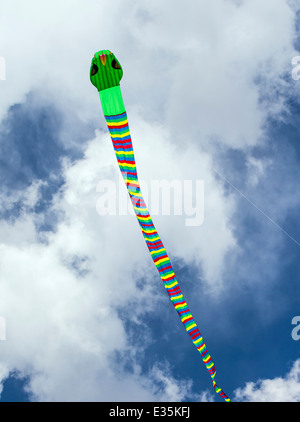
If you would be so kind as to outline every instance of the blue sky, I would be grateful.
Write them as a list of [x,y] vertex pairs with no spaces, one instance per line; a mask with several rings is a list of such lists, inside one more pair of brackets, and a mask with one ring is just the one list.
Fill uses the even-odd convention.
[[[0,314],[6,321],[6,340],[0,340],[0,363],[1,401],[218,401],[200,356],[189,339],[163,287],[133,215],[100,215],[97,208],[101,182],[108,181],[119,186],[120,176],[97,93],[89,80],[90,61],[95,51],[108,48],[118,57],[125,71],[121,86],[130,126],[139,177],[149,186],[153,180],[204,180],[204,222],[199,226],[186,226],[185,215],[154,215],[153,220],[169,254],[179,283],[216,366],[218,383],[234,401],[300,401],[300,342],[292,339],[292,318],[300,314],[299,259],[300,229],[299,222],[299,95],[300,81],[292,78],[292,59],[300,54],[299,20],[300,10],[296,2],[280,0],[252,1],[200,1],[196,5],[172,7],[173,2],[129,1],[126,7],[122,2],[92,2],[88,8],[83,1],[44,2],[43,7],[33,0],[18,4],[5,1],[1,7],[0,52],[6,63],[6,79],[0,81],[0,199]],[[98,16],[107,16],[100,26]],[[118,190],[111,197],[118,200]]]

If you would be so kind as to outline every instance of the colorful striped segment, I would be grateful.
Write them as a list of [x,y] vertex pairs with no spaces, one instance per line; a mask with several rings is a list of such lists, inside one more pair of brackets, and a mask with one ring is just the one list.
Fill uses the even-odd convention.
[[155,265],[159,273],[169,297],[194,345],[200,353],[203,361],[212,379],[215,392],[226,401],[231,402],[228,397],[217,385],[214,379],[216,374],[215,366],[208,352],[202,336],[184,298],[178,283],[169,258],[162,242],[156,230],[142,195],[138,179],[136,166],[133,149],[126,112],[116,115],[105,116],[106,122],[110,133],[118,163],[130,197],[143,235],[146,243]]

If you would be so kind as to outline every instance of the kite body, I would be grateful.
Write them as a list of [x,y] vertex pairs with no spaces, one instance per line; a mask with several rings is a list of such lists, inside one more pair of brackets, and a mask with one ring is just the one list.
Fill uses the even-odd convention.
[[156,230],[142,195],[139,183],[133,148],[129,128],[127,116],[119,84],[123,74],[122,67],[114,55],[108,50],[103,50],[96,53],[93,57],[90,72],[90,78],[93,85],[98,89],[103,111],[110,134],[121,173],[125,183],[145,241],[166,290],[191,340],[201,355],[203,361],[212,379],[214,391],[226,401],[230,402],[229,398],[217,385],[215,381],[216,371],[201,334],[184,298],[174,272],[169,258],[162,242]]

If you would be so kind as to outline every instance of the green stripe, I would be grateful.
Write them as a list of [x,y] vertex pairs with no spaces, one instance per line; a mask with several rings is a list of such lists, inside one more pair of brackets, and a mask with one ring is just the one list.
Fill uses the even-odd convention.
[[125,112],[125,108],[120,88],[120,86],[117,86],[110,88],[99,91],[99,93],[104,115],[108,116],[117,114],[121,114]]

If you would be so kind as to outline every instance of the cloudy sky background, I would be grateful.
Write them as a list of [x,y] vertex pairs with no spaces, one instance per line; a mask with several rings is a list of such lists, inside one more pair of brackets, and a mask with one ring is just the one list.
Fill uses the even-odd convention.
[[[98,94],[89,79],[90,61],[96,51],[107,48],[116,54],[124,70],[121,88],[129,120],[139,176],[147,190],[152,181],[204,181],[204,221],[200,226],[186,226],[186,215],[153,215],[153,220],[169,254],[184,295],[216,365],[218,383],[234,401],[300,401],[300,342],[292,338],[292,318],[300,314],[299,285],[300,268],[299,183],[300,179],[299,102],[300,83],[291,60],[300,54],[300,7],[296,1],[274,0],[223,0],[191,2],[119,0],[105,1],[15,1],[2,0],[0,8],[0,55],[6,62],[6,79],[0,81],[0,316],[5,319],[6,340],[0,341],[0,361],[1,401],[218,401],[200,356],[192,344],[168,298],[148,252],[135,217],[129,211],[123,215],[99,215],[102,181],[110,181],[118,188],[109,195],[118,202],[125,192],[103,115]],[[155,204],[146,196],[150,210]]]

